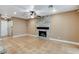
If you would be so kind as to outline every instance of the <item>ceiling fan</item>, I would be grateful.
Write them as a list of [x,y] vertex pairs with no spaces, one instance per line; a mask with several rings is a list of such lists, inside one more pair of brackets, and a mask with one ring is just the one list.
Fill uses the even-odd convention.
[[[35,6],[31,6],[31,9],[30,10],[26,10],[25,14],[26,12],[26,16],[28,13],[30,17],[33,18],[37,17],[38,18],[45,17],[43,16],[38,14],[38,11],[40,12],[42,11],[37,10],[34,9]],[[51,8],[53,8],[53,5],[48,5],[49,10]]]
[[37,16],[37,15],[36,11],[32,11],[34,10],[30,11],[30,15],[32,19],[33,18]]
[[36,10],[30,10],[27,12],[24,13],[31,18],[34,18],[40,16],[40,14],[39,16]]

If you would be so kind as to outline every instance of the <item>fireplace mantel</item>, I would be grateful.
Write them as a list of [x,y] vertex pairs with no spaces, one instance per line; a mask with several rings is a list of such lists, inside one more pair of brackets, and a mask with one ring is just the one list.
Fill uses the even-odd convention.
[[37,27],[37,29],[42,29],[49,30],[49,27]]

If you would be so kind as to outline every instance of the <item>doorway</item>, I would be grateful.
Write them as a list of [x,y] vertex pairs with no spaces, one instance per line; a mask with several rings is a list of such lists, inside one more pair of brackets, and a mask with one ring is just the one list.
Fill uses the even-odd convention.
[[13,21],[11,20],[1,20],[0,23],[0,37],[4,37],[13,36]]

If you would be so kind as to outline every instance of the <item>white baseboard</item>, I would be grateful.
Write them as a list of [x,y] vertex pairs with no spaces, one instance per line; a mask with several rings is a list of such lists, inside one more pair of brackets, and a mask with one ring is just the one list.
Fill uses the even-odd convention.
[[[70,41],[66,40],[56,39],[49,37],[48,40],[58,41],[59,42],[66,43],[70,44],[79,45],[79,43],[77,42]],[[16,38],[17,37],[28,36],[38,37],[38,36],[30,34],[22,34],[18,35],[12,36]]]
[[51,40],[60,42],[65,43],[77,45],[79,45],[79,43],[77,42],[70,41],[66,40],[57,39],[49,38]]
[[13,35],[14,38],[19,37],[26,36],[28,34],[21,34],[17,35]]
[[31,36],[38,37],[36,35],[28,34],[18,34],[20,35],[16,35],[12,36],[15,38],[18,37],[27,36]]
[[38,36],[31,34],[27,34],[27,36],[31,36],[36,37]]

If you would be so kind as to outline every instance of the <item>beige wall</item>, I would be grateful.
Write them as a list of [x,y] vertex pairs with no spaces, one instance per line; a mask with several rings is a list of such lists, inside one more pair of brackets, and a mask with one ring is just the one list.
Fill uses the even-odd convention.
[[[78,41],[79,43],[79,13],[77,12],[66,12],[68,13],[57,14],[52,16],[52,20],[51,18],[47,20],[51,20],[50,25],[51,25],[50,28],[50,37],[55,38],[62,39],[60,40],[65,40]],[[14,21],[13,33],[14,35],[23,34],[30,34],[37,35],[37,28],[36,30],[37,20],[39,19],[33,19],[26,21],[21,19],[15,18],[11,19]]]
[[[52,16],[52,19],[47,19],[52,21],[49,23],[51,24],[50,31],[50,37],[55,38],[61,39],[64,40],[79,41],[79,13],[77,12],[66,12],[68,13],[57,14]],[[34,20],[29,20],[28,23],[28,33],[30,34],[34,34],[35,36],[36,33],[36,29],[37,31],[36,27],[37,23],[35,22],[39,19],[35,20],[37,19],[32,19]]]
[[37,31],[36,26],[36,21],[38,20],[34,19],[32,19],[28,21],[28,29],[27,30],[28,34],[36,35],[36,29]]
[[12,18],[13,22],[14,22],[13,27],[13,35],[18,35],[23,34],[27,34],[27,21],[22,19],[14,18]]
[[51,28],[51,37],[56,38],[70,40],[75,41],[79,41],[79,13],[75,12],[69,12],[67,13],[60,14],[56,15],[53,15],[52,19]]

